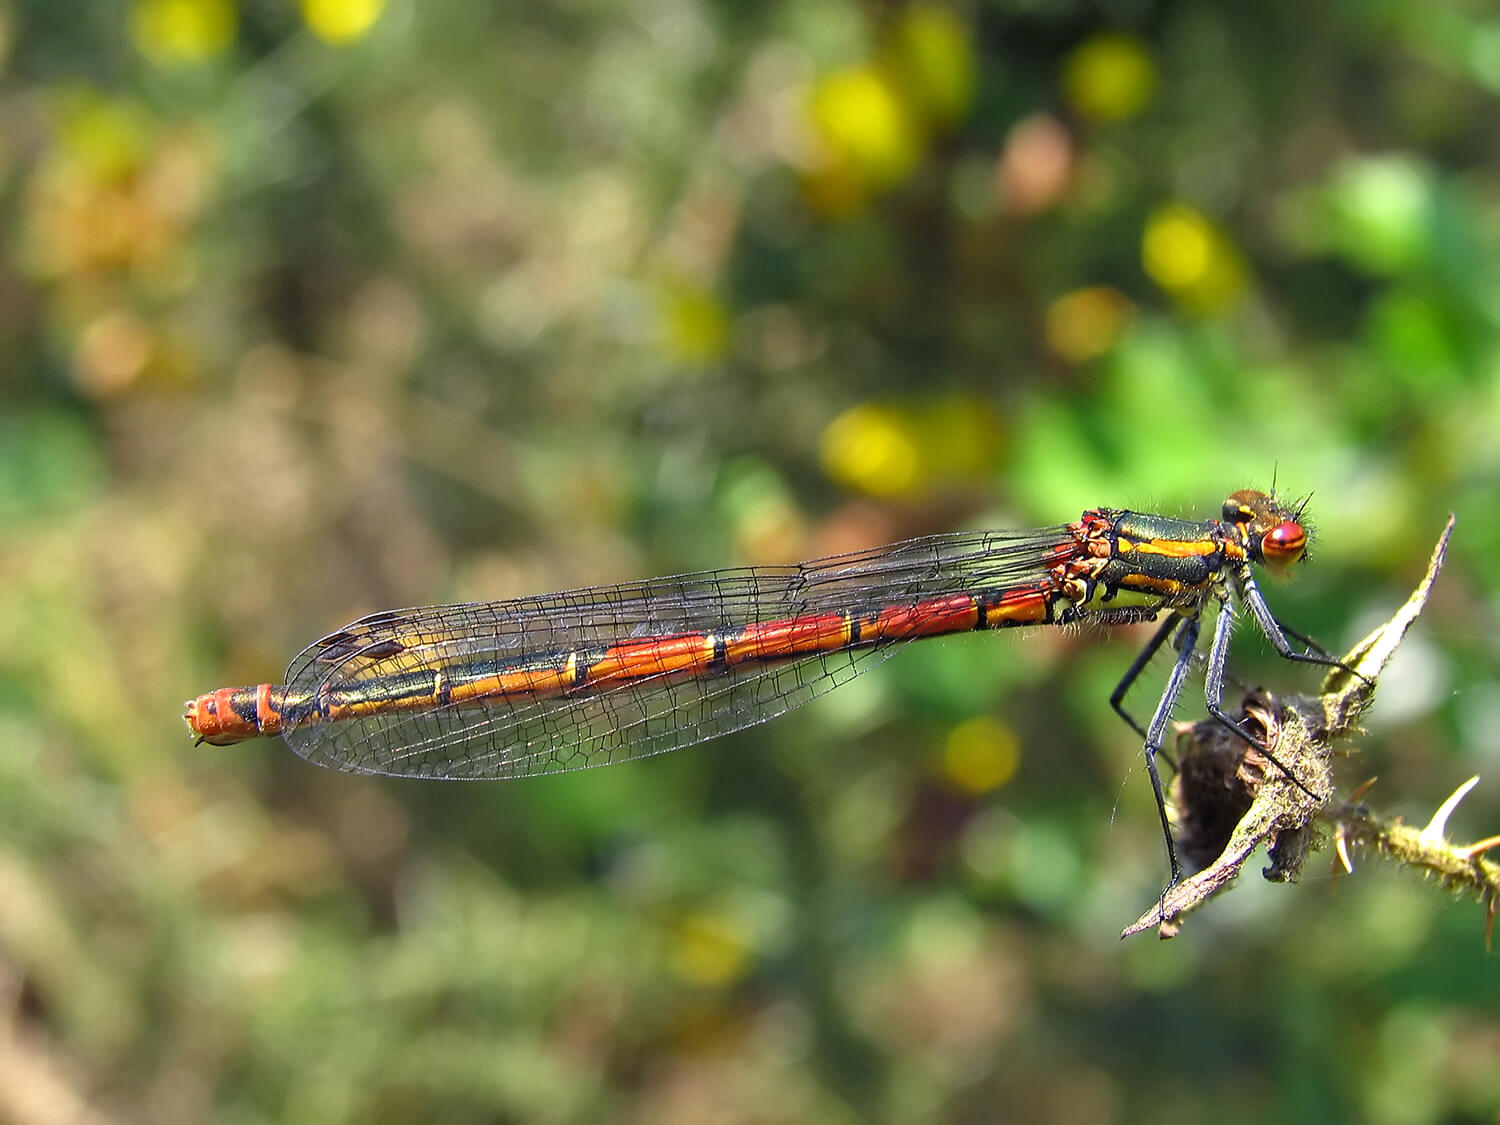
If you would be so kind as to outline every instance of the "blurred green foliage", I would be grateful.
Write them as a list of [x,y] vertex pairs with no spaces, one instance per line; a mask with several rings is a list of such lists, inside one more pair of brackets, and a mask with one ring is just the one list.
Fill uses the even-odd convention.
[[[1395,1125],[1490,1120],[1500,1111],[1500,986],[1482,945],[1482,912],[1366,862],[1338,888],[1241,886],[1166,946],[1115,943],[1165,874],[1138,748],[1104,702],[1139,636],[983,636],[921,646],[777,725],[648,763],[509,786],[399,784],[321,773],[271,745],[194,749],[177,718],[185,695],[272,678],[301,643],[363,612],[396,605],[497,597],[707,566],[790,560],[948,527],[1054,524],[1095,503],[1210,514],[1233,488],[1314,492],[1316,562],[1270,597],[1280,614],[1338,648],[1403,599],[1450,509],[1460,514],[1449,571],[1391,674],[1346,782],[1381,775],[1370,799],[1422,817],[1469,773],[1486,779],[1453,822],[1474,838],[1496,830],[1500,441],[1500,20],[1480,4],[926,3],[482,0],[138,0],[123,4],[0,2],[0,357],[0,1117],[20,1122],[99,1121],[1364,1121]],[[1234,664],[1245,681],[1309,686],[1246,636]]]

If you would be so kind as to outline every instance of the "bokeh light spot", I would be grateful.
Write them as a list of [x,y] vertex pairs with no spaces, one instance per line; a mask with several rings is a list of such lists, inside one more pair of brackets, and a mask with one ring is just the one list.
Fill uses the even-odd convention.
[[1148,223],[1144,240],[1144,263],[1147,274],[1162,287],[1171,290],[1183,289],[1200,281],[1208,270],[1212,252],[1212,229],[1205,217],[1190,208],[1175,205],[1158,211]]
[[939,395],[920,404],[912,413],[911,423],[925,475],[956,483],[982,482],[996,463],[1004,441],[1003,423],[990,402],[980,396],[954,393]]
[[1060,121],[1048,114],[1033,114],[1016,123],[1010,131],[996,167],[996,188],[1001,205],[1009,212],[1025,215],[1041,212],[1056,202],[1066,189],[1073,170],[1075,155],[1072,137]]
[[659,301],[658,311],[664,348],[670,358],[676,362],[691,365],[709,364],[722,359],[728,349],[731,333],[731,324],[728,312],[714,294],[686,285],[672,284],[665,287]]
[[949,8],[928,4],[919,4],[905,10],[893,37],[891,55],[911,100],[929,120],[945,124],[957,120],[968,110],[974,95],[976,67],[973,47],[968,29]]
[[1045,335],[1048,346],[1059,357],[1074,363],[1084,362],[1107,353],[1115,344],[1131,318],[1135,307],[1124,294],[1111,287],[1099,286],[1079,289],[1060,297],[1049,306],[1045,319]]
[[96,318],[82,331],[74,358],[74,376],[79,388],[93,398],[109,397],[124,390],[140,376],[151,354],[152,342],[148,326],[138,317],[124,310],[113,310]]
[[1151,279],[1184,305],[1198,312],[1216,312],[1236,302],[1247,286],[1247,269],[1237,249],[1205,215],[1186,205],[1172,204],[1158,210],[1148,220],[1142,246],[1143,267]]
[[834,164],[848,167],[859,178],[875,186],[887,186],[903,180],[913,169],[919,156],[918,140],[912,120],[886,73],[872,66],[857,66],[838,71],[824,78],[814,90],[811,109],[813,125]]
[[676,926],[671,947],[671,964],[680,977],[695,984],[710,986],[721,986],[732,983],[743,975],[749,959],[749,940],[742,928],[721,914],[702,912],[688,915]]
[[1350,258],[1374,273],[1395,273],[1419,264],[1430,251],[1435,209],[1429,171],[1419,163],[1406,157],[1390,156],[1347,161],[1334,178],[1329,191],[1334,226]]
[[234,41],[237,28],[237,13],[230,0],[137,0],[131,11],[130,34],[137,47],[152,63],[163,67],[199,63],[222,54]]
[[988,793],[1006,784],[1017,771],[1021,755],[1019,739],[1011,728],[989,716],[980,716],[965,721],[952,729],[944,743],[942,760],[944,775],[961,790],[976,795]]
[[1157,83],[1156,66],[1145,46],[1133,37],[1117,34],[1106,34],[1089,39],[1073,51],[1064,62],[1063,77],[1064,94],[1069,104],[1080,116],[1097,121],[1119,121],[1135,117],[1149,104],[1154,95]]
[[851,408],[833,419],[824,431],[821,446],[821,463],[830,477],[847,486],[878,496],[892,496],[911,490],[919,483],[921,458],[917,441],[905,419],[894,410],[874,404],[862,404]]
[[337,46],[353,42],[367,35],[382,14],[386,0],[303,0],[302,11],[304,22],[311,32],[326,43]]

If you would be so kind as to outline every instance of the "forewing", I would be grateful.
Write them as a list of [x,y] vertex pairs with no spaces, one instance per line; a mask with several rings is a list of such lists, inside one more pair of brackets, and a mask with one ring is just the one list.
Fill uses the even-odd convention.
[[[734,569],[496,602],[386,612],[366,617],[310,646],[294,660],[287,674],[288,694],[310,696],[364,685],[419,682],[435,673],[483,665],[554,667],[641,639],[730,632],[755,622],[790,621],[922,602],[957,592],[997,590],[1040,579],[1072,547],[1065,528],[1026,533],[967,533],[930,537],[788,567]],[[637,758],[686,746],[784,714],[889,656],[901,641],[771,661],[756,661],[709,674],[667,674],[590,686],[566,694],[500,696],[464,704],[393,708],[333,722],[293,721],[282,733],[293,750],[312,762],[346,771],[428,778],[506,778],[558,772]]]

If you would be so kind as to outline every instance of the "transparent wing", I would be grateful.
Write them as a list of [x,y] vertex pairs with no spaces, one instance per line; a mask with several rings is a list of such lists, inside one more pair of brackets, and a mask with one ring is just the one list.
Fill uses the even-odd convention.
[[[695,634],[726,634],[758,622],[794,622],[826,615],[922,604],[949,593],[990,592],[1047,580],[1053,567],[1082,550],[1066,527],[1038,531],[965,533],[929,537],[791,566],[723,570],[504,601],[393,611],[371,615],[309,646],[287,669],[287,693],[304,697],[481,665],[509,669],[555,666],[577,652],[581,660],[620,644]],[[378,709],[334,722],[291,721],[282,735],[296,753],[318,764],[355,772],[427,778],[506,778],[564,771],[643,757],[686,746],[784,714],[890,656],[902,641],[759,660],[724,669],[663,674],[584,687],[563,694],[499,696],[464,704]]]

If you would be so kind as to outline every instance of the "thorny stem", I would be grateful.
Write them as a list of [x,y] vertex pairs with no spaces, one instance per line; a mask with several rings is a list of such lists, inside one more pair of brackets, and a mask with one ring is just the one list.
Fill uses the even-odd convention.
[[1486,903],[1486,947],[1490,945],[1497,908],[1500,904],[1500,864],[1483,858],[1482,852],[1500,845],[1500,837],[1467,845],[1454,844],[1443,838],[1442,827],[1449,809],[1445,808],[1424,829],[1403,823],[1400,819],[1377,816],[1361,804],[1354,802],[1337,802],[1322,814],[1333,826],[1341,860],[1349,870],[1348,846],[1376,852],[1399,864],[1436,875],[1441,886],[1456,891],[1476,893]]
[[1170,889],[1155,906],[1121,933],[1123,938],[1155,928],[1163,939],[1177,935],[1183,917],[1233,881],[1258,845],[1268,845],[1272,863],[1263,873],[1271,881],[1295,880],[1309,852],[1333,836],[1347,868],[1349,845],[1376,851],[1400,863],[1438,875],[1442,885],[1479,894],[1487,909],[1486,943],[1500,902],[1500,864],[1483,859],[1481,853],[1500,844],[1500,837],[1467,846],[1449,843],[1442,834],[1448,813],[1467,787],[1447,802],[1426,828],[1419,829],[1373,815],[1358,799],[1336,799],[1329,765],[1340,740],[1359,732],[1357,722],[1373,698],[1380,673],[1424,607],[1443,563],[1454,521],[1450,515],[1423,580],[1397,613],[1352,649],[1324,680],[1319,695],[1278,697],[1255,691],[1242,704],[1242,724],[1274,751],[1277,761],[1295,774],[1301,786],[1293,784],[1260,753],[1213,721],[1203,721],[1180,731],[1178,746],[1180,768],[1174,787],[1182,852],[1207,866]]

